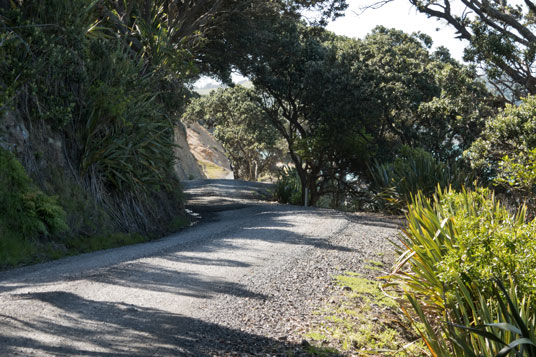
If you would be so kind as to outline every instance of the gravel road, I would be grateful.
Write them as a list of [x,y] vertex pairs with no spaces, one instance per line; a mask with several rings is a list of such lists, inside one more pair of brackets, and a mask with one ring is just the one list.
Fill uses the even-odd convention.
[[269,190],[269,185],[247,183],[228,180],[206,180],[185,183],[189,208],[204,217],[200,223],[179,233],[153,242],[82,255],[0,273],[0,356],[24,355],[50,356],[196,356],[303,355],[300,333],[315,319],[312,312],[324,303],[332,286],[332,275],[349,270],[361,272],[367,259],[390,261],[388,240],[396,234],[397,222],[385,217],[365,214],[347,214],[330,210],[281,205],[257,200]]

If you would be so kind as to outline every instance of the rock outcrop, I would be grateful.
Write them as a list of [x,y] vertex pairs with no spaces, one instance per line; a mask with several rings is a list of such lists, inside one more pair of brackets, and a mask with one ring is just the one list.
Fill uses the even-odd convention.
[[206,178],[205,174],[202,171],[200,166],[191,151],[187,137],[188,137],[186,127],[180,123],[175,128],[175,142],[177,146],[175,149],[175,153],[177,161],[175,165],[175,171],[180,181]]
[[201,167],[204,175],[208,178],[220,179],[223,178],[233,178],[230,162],[226,156],[224,148],[212,135],[208,130],[197,123],[188,125],[187,130],[187,139],[191,152]]

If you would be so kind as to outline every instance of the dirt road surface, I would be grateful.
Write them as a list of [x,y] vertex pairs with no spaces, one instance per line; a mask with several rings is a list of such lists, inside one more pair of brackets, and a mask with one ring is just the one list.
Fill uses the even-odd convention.
[[257,200],[267,195],[269,185],[251,184],[228,180],[205,180],[185,183],[189,208],[203,216],[202,222],[179,233],[153,242],[82,255],[0,273],[0,356],[149,356],[278,355],[293,351],[300,355],[300,342],[292,339],[292,331],[330,288],[330,276],[333,272],[359,268],[365,260],[390,248],[386,240],[395,234],[396,223],[367,215],[350,215],[330,210],[281,205]]

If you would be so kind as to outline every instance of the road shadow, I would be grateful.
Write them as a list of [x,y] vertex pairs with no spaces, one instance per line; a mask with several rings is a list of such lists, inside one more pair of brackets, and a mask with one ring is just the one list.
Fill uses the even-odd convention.
[[[320,249],[353,252],[347,247],[330,243],[328,237],[316,237],[294,232],[296,224],[287,218],[289,211],[298,214],[306,214],[311,217],[333,215],[332,211],[288,206],[267,207],[260,205],[243,212],[237,211],[230,211],[219,213],[239,216],[251,215],[261,219],[241,220],[239,226],[231,224],[213,235],[203,234],[210,222],[190,228],[181,233],[196,237],[193,244],[174,244],[163,251],[159,250],[140,256],[145,258],[158,257],[171,261],[194,264],[200,268],[206,267],[225,267],[248,268],[250,263],[233,258],[233,252],[241,248],[234,243],[238,241],[262,241],[274,244],[282,243]],[[86,256],[102,255],[114,262],[113,266],[99,268],[88,273],[84,271],[72,276],[61,273],[60,261],[21,269],[21,274],[25,271],[34,272],[21,281],[10,278],[9,270],[0,274],[0,293],[26,288],[33,288],[67,280],[86,280],[156,291],[163,291],[186,296],[210,299],[217,294],[226,294],[263,299],[265,297],[249,291],[241,284],[217,280],[208,280],[204,277],[193,273],[167,269],[160,265],[153,265],[137,261],[130,257],[122,260],[115,255],[113,250],[92,253]],[[192,257],[190,253],[208,253],[225,251],[229,253],[227,258],[215,259],[204,257]],[[63,260],[73,262],[85,256],[67,258]],[[118,249],[137,249],[137,245]],[[49,268],[58,269],[48,273]]]
[[[204,299],[210,299],[219,294],[223,294],[235,296],[262,300],[267,299],[265,295],[256,293],[245,288],[243,284],[223,280],[215,278],[210,278],[194,273],[175,270],[167,269],[160,265],[152,264],[141,262],[134,262],[136,263],[125,264],[110,268],[103,272],[86,277],[85,280],[112,285],[156,292],[162,292],[189,297]],[[163,259],[168,259],[168,254]]]
[[[247,289],[244,284],[228,281],[223,278],[208,278],[207,276],[195,273],[197,269],[201,271],[212,270],[211,267],[234,268],[248,268],[252,266],[246,261],[237,259],[240,255],[234,253],[244,249],[243,244],[250,245],[250,242],[257,241],[273,244],[296,245],[311,248],[349,252],[354,251],[347,247],[330,243],[327,238],[320,238],[296,233],[292,230],[295,225],[284,218],[285,212],[257,210],[257,215],[263,218],[242,222],[240,228],[230,224],[228,233],[224,230],[218,232],[217,237],[207,238],[190,245],[179,245],[157,254],[158,260],[150,264],[147,259],[122,264],[108,268],[84,277],[88,281],[149,291],[169,293],[189,297],[204,299],[208,301],[218,295],[228,295],[261,300],[265,300],[267,296]],[[211,253],[222,254],[229,258],[217,259],[205,257]],[[183,264],[196,264],[196,270],[182,271]],[[313,210],[307,212],[315,215],[324,213]],[[250,247],[250,253],[263,254]],[[192,231],[201,230],[204,227],[194,227]],[[162,260],[172,263],[163,263]]]
[[351,221],[360,225],[396,229],[400,229],[405,226],[406,222],[403,216],[398,216],[394,215],[392,216],[375,213],[363,212],[365,213],[356,213],[354,214],[350,213],[346,215],[347,219]]
[[[43,316],[23,321],[3,317],[3,323],[0,327],[0,355],[5,356],[19,355],[88,356],[211,356],[237,353],[241,356],[247,355],[300,356],[308,355],[300,345],[248,333],[157,309],[112,302],[89,300],[72,293],[60,291],[42,293],[24,294],[20,299],[33,301],[37,305],[44,305],[62,315],[61,323]],[[31,335],[24,333],[16,335],[5,333],[11,330],[32,331]]]

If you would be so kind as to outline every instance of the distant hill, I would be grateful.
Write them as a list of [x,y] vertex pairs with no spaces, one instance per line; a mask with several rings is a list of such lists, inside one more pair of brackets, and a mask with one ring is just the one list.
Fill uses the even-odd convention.
[[[194,87],[194,91],[203,96],[206,95],[210,94],[210,92],[219,88],[223,88],[228,86],[219,83],[207,83],[207,84],[201,87]],[[248,88],[252,88],[253,86],[252,82],[248,80],[244,80],[237,83],[236,84],[236,85],[240,85],[245,87]]]

